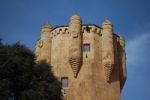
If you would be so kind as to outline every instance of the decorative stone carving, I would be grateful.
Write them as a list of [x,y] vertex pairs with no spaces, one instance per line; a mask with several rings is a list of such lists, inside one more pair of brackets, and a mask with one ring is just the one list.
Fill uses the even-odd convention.
[[78,37],[78,33],[76,29],[72,29],[71,32],[73,34],[71,34],[73,38],[77,38]]
[[113,68],[113,66],[110,62],[106,62],[104,63],[104,67],[105,73],[106,81],[109,82]]
[[71,57],[73,58],[69,58],[71,59],[69,60],[71,65],[72,71],[73,69],[74,77],[77,77],[77,75],[81,67],[80,59],[77,57]]

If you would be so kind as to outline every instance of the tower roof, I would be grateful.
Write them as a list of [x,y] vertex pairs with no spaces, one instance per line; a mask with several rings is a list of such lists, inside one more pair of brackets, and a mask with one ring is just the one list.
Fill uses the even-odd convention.
[[46,23],[43,25],[42,24],[42,29],[47,28],[52,28],[52,27],[48,22]]
[[70,20],[74,20],[75,19],[80,20],[81,19],[79,15],[75,14],[72,16],[71,16]]
[[106,18],[102,24],[103,25],[112,25],[112,22],[109,20],[107,19]]

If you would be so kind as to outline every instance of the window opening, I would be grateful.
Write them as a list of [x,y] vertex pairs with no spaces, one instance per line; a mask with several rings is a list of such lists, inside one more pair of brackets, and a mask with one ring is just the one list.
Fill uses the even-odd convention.
[[67,88],[68,86],[68,77],[62,77],[61,80],[62,86],[63,88]]
[[85,52],[89,52],[90,50],[90,44],[86,43],[87,44],[83,44],[83,51]]

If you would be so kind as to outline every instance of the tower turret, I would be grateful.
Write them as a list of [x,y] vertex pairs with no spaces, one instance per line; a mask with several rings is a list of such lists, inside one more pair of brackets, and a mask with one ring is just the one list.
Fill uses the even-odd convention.
[[50,25],[47,23],[43,25],[41,29],[41,38],[37,41],[36,46],[35,53],[37,58],[35,59],[38,61],[44,60],[48,63],[50,63],[51,58],[50,60],[51,54],[51,42],[50,33],[52,29],[51,25]]
[[52,29],[52,26],[50,24],[46,23],[41,27],[41,39],[46,38],[48,38],[50,33]]
[[121,70],[120,72],[121,76],[121,89],[122,89],[124,84],[126,80],[126,59],[125,46],[125,41],[123,37],[121,36],[119,36],[119,41],[120,47],[119,54],[120,58],[119,56],[120,60],[119,58],[120,62],[120,66]]
[[110,78],[114,64],[114,53],[113,38],[113,32],[112,27],[113,27],[112,23],[108,20],[106,19],[102,24],[102,63],[104,67],[106,78],[107,83],[110,79]]
[[82,39],[81,32],[81,20],[79,16],[77,15],[75,15],[71,17],[70,20],[69,26],[70,38],[69,54],[69,61],[71,65],[74,75],[74,77],[77,77],[77,75],[81,67],[81,63],[82,59],[81,60],[82,56],[81,52],[82,50],[82,45],[81,40],[82,42],[81,37]]

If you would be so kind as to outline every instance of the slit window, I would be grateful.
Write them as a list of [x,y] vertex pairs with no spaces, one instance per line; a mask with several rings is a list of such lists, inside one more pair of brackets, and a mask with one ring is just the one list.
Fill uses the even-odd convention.
[[62,77],[61,80],[62,86],[63,88],[67,88],[68,86],[68,77]]
[[87,44],[83,44],[83,51],[85,52],[89,52],[90,50],[90,44],[86,43]]

